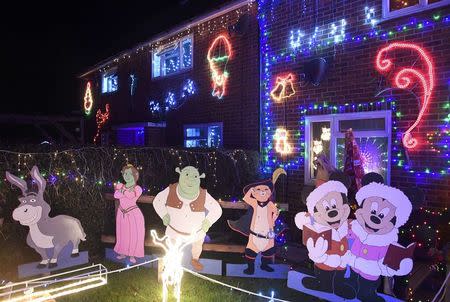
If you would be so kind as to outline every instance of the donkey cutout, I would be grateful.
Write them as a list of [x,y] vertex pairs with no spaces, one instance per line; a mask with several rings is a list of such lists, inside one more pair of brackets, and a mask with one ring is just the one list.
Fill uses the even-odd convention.
[[[53,268],[57,266],[58,256],[65,246],[72,242],[73,249],[70,257],[75,257],[79,256],[79,252],[78,248],[80,241],[86,241],[86,235],[78,219],[65,215],[61,215],[54,217],[49,217],[49,213],[51,209],[49,205],[44,199],[43,195],[46,185],[46,181],[39,172],[38,168],[35,165],[30,172],[32,178],[37,185],[38,193],[29,190],[26,182],[20,178],[15,176],[6,171],[6,179],[13,185],[18,187],[22,192],[23,197],[19,197],[20,204],[13,212],[13,219],[20,222],[20,224],[29,227],[29,232],[27,238],[27,244],[43,257],[37,268],[45,268],[48,264],[48,268]],[[53,254],[50,259],[46,251],[53,248]]]

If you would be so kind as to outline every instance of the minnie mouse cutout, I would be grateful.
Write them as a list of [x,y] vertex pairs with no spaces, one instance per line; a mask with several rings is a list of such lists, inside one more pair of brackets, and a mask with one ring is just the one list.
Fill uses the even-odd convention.
[[380,281],[380,276],[403,276],[411,272],[413,266],[412,255],[414,248],[414,243],[405,249],[398,244],[398,228],[404,225],[408,220],[412,210],[411,202],[401,190],[380,183],[382,177],[375,173],[368,173],[363,179],[364,186],[357,192],[356,199],[360,208],[355,212],[356,220],[351,222],[347,239],[352,243],[351,248],[344,257],[344,263],[351,266],[350,284],[356,291],[358,299],[362,301],[383,302],[383,298],[377,295],[377,291]]

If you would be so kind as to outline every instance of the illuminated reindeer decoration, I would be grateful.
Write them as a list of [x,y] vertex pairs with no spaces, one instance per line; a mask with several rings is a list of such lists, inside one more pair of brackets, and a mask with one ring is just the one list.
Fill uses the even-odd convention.
[[166,236],[159,238],[155,230],[151,230],[151,235],[155,244],[163,249],[165,253],[164,257],[162,257],[162,271],[161,276],[163,284],[163,302],[168,301],[168,295],[169,287],[173,287],[175,296],[178,302],[180,302],[181,292],[181,283],[183,272],[182,261],[184,248],[195,240],[194,236],[187,237],[185,241],[179,238],[172,240]]

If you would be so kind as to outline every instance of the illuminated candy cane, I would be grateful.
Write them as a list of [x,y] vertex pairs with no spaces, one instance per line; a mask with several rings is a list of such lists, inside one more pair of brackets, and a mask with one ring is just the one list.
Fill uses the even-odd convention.
[[376,67],[381,72],[385,72],[390,70],[393,64],[391,60],[387,58],[381,58],[384,56],[391,50],[400,49],[408,49],[417,51],[425,62],[427,67],[427,70],[425,74],[418,70],[411,68],[402,68],[395,76],[394,83],[397,88],[404,89],[408,88],[412,82],[412,76],[415,76],[419,81],[423,89],[423,98],[422,105],[416,120],[403,134],[402,141],[404,147],[410,149],[416,147],[418,143],[416,139],[412,136],[411,132],[421,121],[430,101],[431,96],[434,86],[434,79],[433,64],[430,58],[422,48],[412,43],[400,43],[396,42],[390,44],[379,51],[376,58]]
[[100,133],[101,129],[108,120],[109,119],[110,111],[110,106],[111,105],[107,104],[105,106],[105,111],[103,114],[99,108],[96,114],[97,131],[93,141],[96,143],[100,135]]

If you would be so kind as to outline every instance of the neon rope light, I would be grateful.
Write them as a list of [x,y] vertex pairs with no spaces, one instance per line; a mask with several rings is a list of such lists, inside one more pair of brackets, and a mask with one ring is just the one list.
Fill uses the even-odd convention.
[[[209,67],[211,72],[213,90],[212,91],[212,95],[221,100],[226,93],[226,88],[229,75],[228,71],[226,69],[227,64],[229,60],[232,56],[232,50],[231,43],[225,35],[220,35],[215,38],[210,47],[207,54],[207,59],[209,63]],[[222,56],[221,50],[224,50],[224,54]]]
[[86,115],[89,115],[91,112],[93,105],[93,101],[91,89],[91,84],[92,83],[88,82],[86,88],[86,90],[84,98],[84,110]]
[[277,76],[276,78],[275,87],[271,90],[270,94],[272,98],[273,99],[278,102],[279,102],[283,99],[295,95],[296,91],[295,91],[293,83],[294,79],[294,75],[290,72],[289,74],[283,77],[284,76]]
[[[98,264],[57,274],[20,282],[8,284],[5,286],[0,287],[0,299],[5,298],[7,299],[2,301],[12,302],[34,302],[49,301],[49,300],[73,294],[107,284],[107,277],[108,273],[106,268],[102,265]],[[55,277],[62,277],[62,279],[58,279]]]
[[390,50],[405,49],[413,50],[417,51],[425,63],[427,69],[425,73],[421,71],[411,68],[403,68],[394,76],[394,84],[397,88],[404,89],[408,88],[411,84],[413,75],[417,78],[423,89],[422,105],[416,120],[403,134],[402,141],[404,148],[411,149],[417,146],[418,142],[412,135],[411,133],[418,125],[422,119],[425,112],[428,107],[434,86],[434,71],[433,64],[430,58],[424,50],[424,49],[415,44],[409,43],[402,43],[394,42],[383,48],[378,53],[376,59],[376,67],[381,72],[386,72],[390,70],[393,65],[392,61],[385,57]]
[[275,148],[278,153],[282,154],[282,155],[291,153],[292,149],[292,148],[288,142],[288,133],[286,129],[282,128],[277,128],[274,136],[275,144]]
[[93,141],[96,143],[100,135],[100,133],[101,129],[108,120],[109,119],[110,111],[110,106],[111,105],[107,104],[105,106],[105,111],[103,114],[99,108],[96,114],[97,131]]

